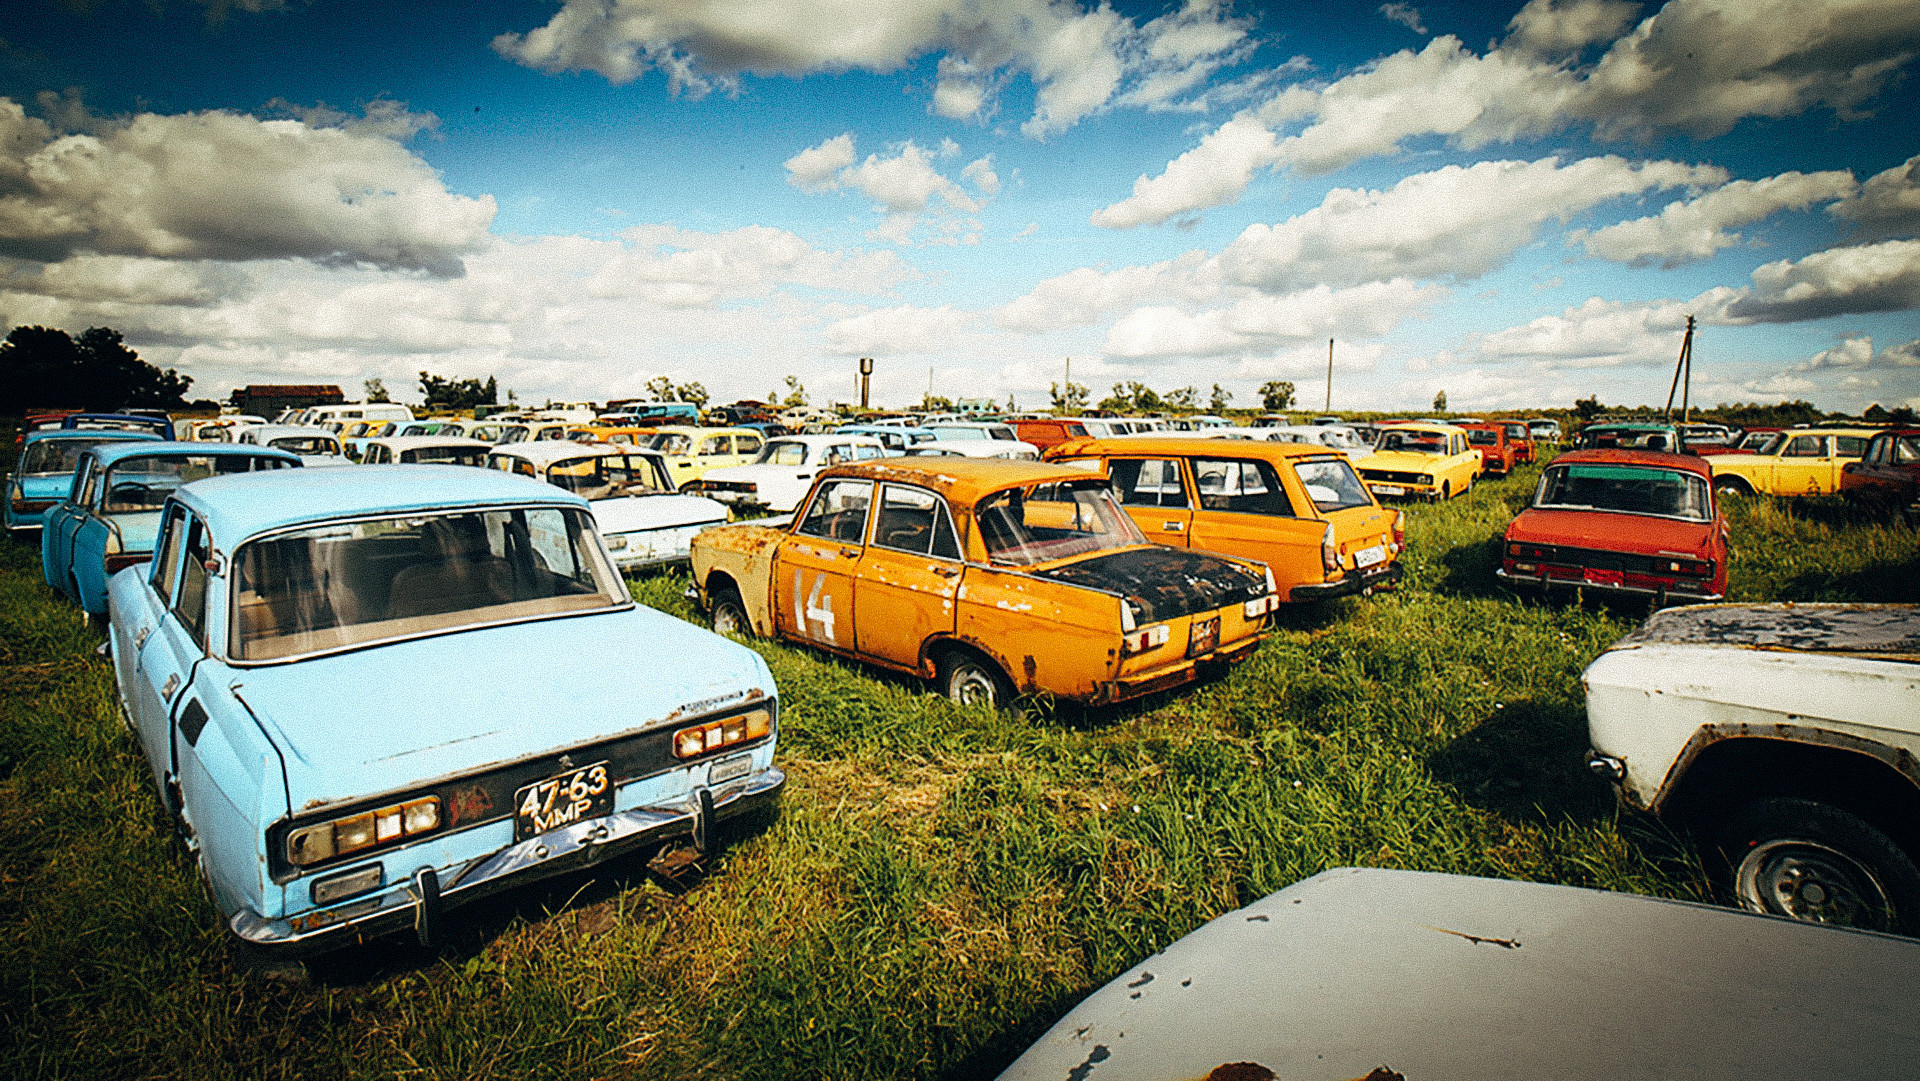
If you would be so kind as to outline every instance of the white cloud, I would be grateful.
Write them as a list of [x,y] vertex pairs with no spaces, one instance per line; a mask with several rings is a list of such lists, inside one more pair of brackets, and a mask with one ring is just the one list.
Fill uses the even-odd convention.
[[1844,201],[1829,208],[1834,214],[1857,224],[1864,240],[1920,235],[1920,156],[1915,156],[1904,163],[1875,175],[1863,184],[1856,198]]
[[975,313],[961,311],[949,306],[934,308],[900,306],[870,311],[837,321],[826,328],[825,338],[829,348],[843,355],[880,355],[893,356],[942,352],[949,346],[953,338],[976,318]]
[[1587,123],[1600,138],[1639,138],[1676,130],[1706,139],[1724,133],[1743,118],[1794,116],[1821,107],[1851,118],[1920,50],[1920,6],[1904,0],[1751,3],[1744,0],[1673,0],[1614,43],[1590,66],[1564,55],[1619,31],[1626,7],[1602,3],[1543,4],[1537,0],[1516,16],[1508,41],[1475,55],[1452,35],[1385,57],[1324,85],[1295,85],[1223,125],[1157,175],[1140,177],[1131,196],[1095,214],[1095,222],[1117,228],[1164,221],[1235,201],[1259,169],[1282,166],[1306,176],[1334,171],[1361,159],[1400,151],[1408,139],[1436,135],[1463,149],[1554,133],[1572,123]]
[[1732,306],[1729,313],[1737,318],[1766,323],[1797,322],[1836,315],[1908,310],[1920,306],[1920,240],[1898,240],[1863,246],[1831,248],[1797,260],[1782,260],[1764,265],[1753,271],[1753,293]]
[[1091,268],[1079,268],[1039,283],[1034,289],[994,312],[994,322],[1003,329],[1037,332],[1092,323],[1106,314],[1154,298],[1164,301],[1176,300],[1189,305],[1209,303],[1220,296],[1217,268],[1205,252],[1193,251],[1177,258],[1149,265],[1129,266],[1108,273]]
[[789,183],[804,190],[813,191],[829,190],[839,185],[837,174],[852,165],[855,159],[854,138],[851,132],[827,139],[817,146],[802,150],[783,164],[789,175]]
[[1911,340],[1884,350],[1876,351],[1871,335],[1856,334],[1843,337],[1840,343],[1816,354],[1791,370],[1795,372],[1811,372],[1827,369],[1841,369],[1854,372],[1873,370],[1906,369],[1920,368],[1920,339]]
[[1115,322],[1106,335],[1104,350],[1108,357],[1123,360],[1151,360],[1181,357],[1234,356],[1268,353],[1304,342],[1340,336],[1362,339],[1382,336],[1401,321],[1445,299],[1450,291],[1440,286],[1422,286],[1405,278],[1335,289],[1322,285],[1282,295],[1254,294],[1225,307],[1191,313],[1172,306],[1158,305],[1136,308]]
[[319,127],[300,120],[268,120],[222,111],[166,115],[143,113],[115,122],[96,121],[90,134],[60,134],[9,99],[0,98],[0,256],[54,263],[75,253],[232,261],[297,258],[331,265],[361,263],[389,270],[422,270],[444,276],[460,273],[462,257],[483,247],[496,208],[491,197],[467,198],[448,192],[434,171],[385,132],[416,130],[427,121],[387,102],[361,123]]
[[1695,315],[1701,327],[1729,324],[1726,309],[1740,294],[1720,287],[1686,301],[1621,302],[1594,297],[1559,314],[1539,317],[1525,324],[1472,337],[1471,351],[1476,358],[1488,362],[1525,361],[1560,368],[1590,368],[1671,363],[1677,357],[1688,316]]
[[931,109],[941,117],[983,119],[992,113],[999,88],[1012,73],[1025,73],[1034,87],[1035,109],[1021,131],[1040,138],[1062,131],[1114,101],[1128,83],[1148,83],[1176,67],[1212,64],[1244,47],[1247,21],[1230,17],[1215,0],[1190,0],[1180,11],[1140,26],[1103,3],[1087,9],[1075,0],[908,0],[880,5],[844,0],[565,0],[549,23],[523,34],[503,33],[492,42],[497,52],[524,65],[551,72],[590,70],[616,83],[629,83],[653,69],[664,72],[673,90],[699,96],[718,86],[732,88],[742,73],[794,75],[852,70],[894,72],[924,55],[941,54]]
[[[1001,181],[992,168],[991,156],[975,160],[961,169],[961,177],[975,187],[975,196],[934,167],[935,160],[959,155],[959,146],[949,139],[931,152],[908,140],[890,156],[872,154],[855,166],[854,136],[847,132],[798,153],[784,163],[792,185],[816,193],[845,189],[856,190],[876,201],[875,210],[885,216],[872,235],[895,244],[908,245],[919,226],[932,224],[931,244],[976,243],[981,226],[977,219],[954,217],[977,214],[1000,189]],[[943,206],[933,206],[936,197]]]
[[1711,258],[1716,252],[1739,242],[1741,236],[1731,228],[1763,219],[1781,210],[1802,210],[1815,203],[1828,202],[1850,196],[1856,188],[1851,172],[1831,171],[1808,174],[1789,172],[1757,181],[1735,181],[1693,200],[1671,202],[1656,216],[1620,222],[1590,233],[1576,234],[1569,241],[1581,241],[1590,254],[1636,265],[1660,264],[1670,268],[1691,261]]
[[1388,20],[1397,23],[1418,34],[1425,35],[1429,32],[1423,23],[1420,11],[1410,4],[1394,0],[1379,7],[1379,13]]
[[1557,159],[1481,162],[1468,167],[1451,166],[1407,177],[1387,191],[1333,189],[1318,207],[1277,225],[1252,224],[1219,256],[1226,277],[1273,291],[1319,282],[1342,283],[1392,278],[1471,278],[1487,273],[1532,239],[1541,224],[1638,191],[1720,181],[1725,174],[1715,168],[1660,161],[1635,164],[1614,156],[1562,163]]

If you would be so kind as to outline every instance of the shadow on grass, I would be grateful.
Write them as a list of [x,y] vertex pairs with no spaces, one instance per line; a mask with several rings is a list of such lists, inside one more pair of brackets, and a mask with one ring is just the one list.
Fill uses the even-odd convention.
[[1788,597],[1871,603],[1920,603],[1920,551],[1903,560],[1883,562],[1844,572],[1816,569],[1796,575],[1783,583],[1781,594]]
[[1503,536],[1493,536],[1477,542],[1459,545],[1445,552],[1440,558],[1442,574],[1435,587],[1436,592],[1463,597],[1510,597],[1514,592],[1494,575],[1501,562]]
[[1427,766],[1436,778],[1454,787],[1466,802],[1515,822],[1572,820],[1586,824],[1612,815],[1615,801],[1604,783],[1587,774],[1583,762],[1588,744],[1586,718],[1578,707],[1523,700],[1509,705],[1428,757]]

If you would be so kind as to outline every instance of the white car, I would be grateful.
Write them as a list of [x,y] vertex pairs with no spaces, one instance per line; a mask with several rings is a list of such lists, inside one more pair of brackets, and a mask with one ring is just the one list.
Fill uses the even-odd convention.
[[1920,605],[1797,604],[1702,605],[1661,610],[1589,665],[1584,674],[1590,741],[1588,768],[1614,785],[1623,802],[1690,829],[1724,855],[1730,893],[1749,911],[1916,935],[1920,929],[1920,666]]
[[1291,425],[1260,429],[1271,440],[1320,445],[1345,452],[1350,461],[1357,462],[1375,453],[1372,445],[1362,439],[1350,426],[1336,425]]
[[1034,461],[1040,460],[1039,448],[1025,441],[994,439],[937,439],[916,444],[904,451],[904,457],[949,456]]
[[393,436],[363,441],[360,465],[388,464],[447,464],[479,467],[486,463],[490,445],[481,441],[454,436],[433,435],[429,436]]
[[827,434],[778,437],[766,443],[753,464],[708,471],[697,484],[703,493],[737,508],[790,513],[807,493],[817,472],[829,466],[889,456],[889,451],[879,440],[866,436]]
[[727,522],[727,507],[697,494],[676,494],[660,453],[630,447],[547,440],[496,446],[486,456],[486,466],[542,480],[586,498],[610,555],[621,571],[687,560],[693,536],[703,529]]
[[923,426],[933,432],[937,440],[1017,440],[1017,433],[1011,425],[995,422],[942,422]]
[[344,453],[339,437],[325,428],[279,425],[257,425],[239,429],[234,438],[235,442],[271,447],[298,455],[307,467],[344,466],[355,464]]

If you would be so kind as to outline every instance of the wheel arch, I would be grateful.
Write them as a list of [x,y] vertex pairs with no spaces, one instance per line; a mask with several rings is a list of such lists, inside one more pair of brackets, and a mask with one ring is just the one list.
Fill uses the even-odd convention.
[[1658,804],[1661,814],[1689,824],[1708,825],[1755,800],[1772,797],[1799,797],[1845,809],[1871,822],[1910,852],[1920,852],[1920,764],[1907,752],[1839,733],[1810,730],[1778,737],[1738,736],[1696,741],[1676,767],[1680,775]]
[[926,678],[936,678],[940,664],[945,658],[958,654],[971,654],[993,666],[1016,692],[1023,690],[1021,683],[1013,678],[1012,673],[1002,659],[982,644],[956,635],[937,635],[927,639],[922,646],[919,665],[920,674]]

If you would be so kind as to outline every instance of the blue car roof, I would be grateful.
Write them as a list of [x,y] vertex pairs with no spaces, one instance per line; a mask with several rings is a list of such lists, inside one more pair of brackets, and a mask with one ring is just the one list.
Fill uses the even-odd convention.
[[339,518],[479,505],[542,503],[589,508],[587,500],[550,484],[501,471],[463,466],[408,464],[272,470],[209,478],[179,488],[173,497],[209,524],[217,544],[229,548],[264,531]]
[[[138,446],[126,446],[117,442],[105,444],[86,452],[93,455],[104,468],[128,457],[149,457],[162,454],[173,454],[203,456],[246,456],[300,462],[299,456],[278,449],[249,445],[211,442],[149,441],[142,440]],[[69,432],[67,434],[90,434],[94,433]]]
[[152,432],[118,431],[103,429],[47,429],[27,433],[24,441],[28,443],[49,439],[89,439],[98,441],[104,439],[109,442],[128,441],[142,441],[155,442],[162,441],[162,437]]

